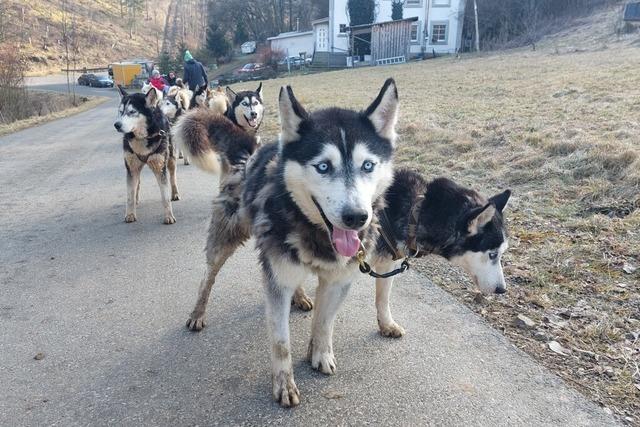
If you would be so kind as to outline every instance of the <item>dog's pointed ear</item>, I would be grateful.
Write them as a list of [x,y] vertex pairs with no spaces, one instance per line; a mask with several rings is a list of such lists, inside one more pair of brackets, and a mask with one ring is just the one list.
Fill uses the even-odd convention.
[[158,101],[158,97],[157,92],[155,89],[151,88],[150,89],[145,96],[145,100],[147,108],[153,108],[157,105]]
[[121,99],[122,98],[128,96],[128,94],[124,88],[120,85],[117,85],[117,88]]
[[228,86],[227,85],[225,91],[230,104],[233,104],[237,96],[237,94]]
[[257,89],[256,88],[256,92],[261,99],[262,99],[263,95],[262,88],[262,83],[261,81]]
[[301,123],[308,118],[308,114],[297,100],[290,86],[283,86],[280,91],[279,98],[279,112],[281,128],[280,139],[281,143],[285,144],[296,141],[300,138],[299,131]]
[[496,206],[491,202],[484,206],[472,209],[465,217],[465,226],[467,231],[469,235],[473,235],[477,234],[479,230],[489,222],[490,222],[496,212]]
[[507,189],[507,190],[490,198],[489,201],[494,204],[494,205],[499,212],[503,212],[503,211],[507,205],[508,202],[511,195],[511,191]]
[[395,82],[393,78],[389,78],[385,82],[378,95],[365,111],[366,117],[370,120],[378,134],[384,138],[389,139],[393,145],[395,143],[396,136],[395,127],[397,122],[399,105],[397,89]]

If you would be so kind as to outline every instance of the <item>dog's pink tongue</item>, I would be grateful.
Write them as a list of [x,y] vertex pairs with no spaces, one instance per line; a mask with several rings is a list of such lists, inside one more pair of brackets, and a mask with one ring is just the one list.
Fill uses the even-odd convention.
[[336,249],[339,254],[346,257],[353,257],[357,252],[360,246],[360,240],[356,231],[352,230],[346,230],[338,228],[334,226],[333,228],[332,237],[333,242]]

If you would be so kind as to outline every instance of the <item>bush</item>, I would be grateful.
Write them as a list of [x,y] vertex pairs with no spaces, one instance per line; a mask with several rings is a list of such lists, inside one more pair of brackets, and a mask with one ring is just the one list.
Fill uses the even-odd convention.
[[259,49],[258,54],[259,61],[267,66],[271,67],[275,71],[277,71],[278,63],[283,60],[286,56],[286,52],[281,49],[272,49],[267,46]]
[[0,87],[7,88],[17,88],[22,87],[24,80],[24,76],[28,68],[26,58],[21,53],[18,47],[7,44],[0,47]]

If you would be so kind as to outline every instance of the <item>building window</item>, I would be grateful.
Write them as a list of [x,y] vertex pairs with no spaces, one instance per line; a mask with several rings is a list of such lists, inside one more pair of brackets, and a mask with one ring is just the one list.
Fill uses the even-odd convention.
[[346,33],[346,24],[339,24],[339,32],[342,33]]
[[447,44],[447,36],[448,24],[441,22],[439,23],[432,23],[431,32],[431,44]]
[[417,42],[418,40],[419,27],[419,23],[417,22],[412,22],[411,25],[410,38],[411,42]]
[[435,7],[449,7],[450,5],[450,0],[432,0],[432,6]]
[[404,7],[417,7],[421,6],[422,0],[405,0],[404,5]]

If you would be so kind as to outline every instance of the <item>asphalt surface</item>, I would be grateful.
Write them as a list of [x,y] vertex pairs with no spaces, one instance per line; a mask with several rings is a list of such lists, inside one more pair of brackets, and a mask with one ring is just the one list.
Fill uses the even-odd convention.
[[[50,75],[52,76],[26,78],[25,82],[27,86],[33,89],[60,92],[67,92],[68,88],[67,84],[66,75]],[[77,79],[81,73],[75,73],[75,79],[70,77],[71,90],[75,89],[76,94],[82,96],[100,96],[114,98],[118,98],[119,96],[115,88],[96,88],[85,86],[81,86],[77,84]],[[97,75],[106,75],[106,73],[93,73]]]
[[334,346],[338,363],[337,374],[329,378],[312,370],[304,360],[310,330],[311,314],[294,311],[291,316],[292,350],[296,380],[302,396],[301,406],[291,410],[280,409],[272,400],[268,350],[260,276],[252,245],[240,250],[224,267],[213,290],[206,329],[196,334],[184,328],[204,270],[204,241],[211,200],[216,190],[213,179],[191,166],[179,165],[178,176],[182,200],[173,204],[177,224],[163,225],[159,191],[150,170],[143,171],[138,223],[124,224],[125,178],[120,139],[112,127],[117,101],[109,101],[85,113],[0,138],[0,426],[52,425],[140,425],[167,426],[263,424],[310,425],[459,425],[472,426],[527,425],[599,426],[615,424],[615,420],[513,346],[503,336],[424,277],[411,271],[398,279],[391,302],[395,318],[408,332],[399,340],[383,338],[377,333],[373,282],[365,277],[354,285],[337,320]]

